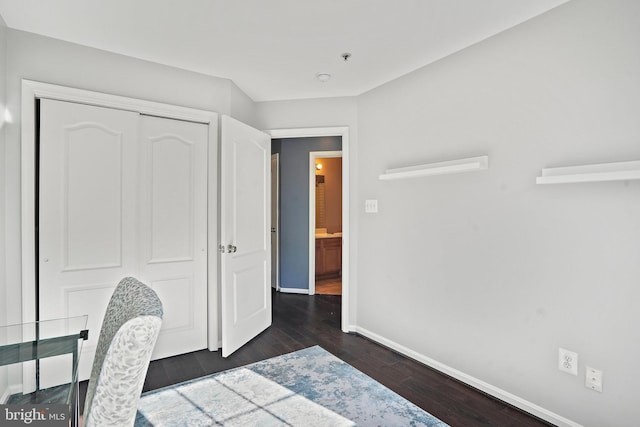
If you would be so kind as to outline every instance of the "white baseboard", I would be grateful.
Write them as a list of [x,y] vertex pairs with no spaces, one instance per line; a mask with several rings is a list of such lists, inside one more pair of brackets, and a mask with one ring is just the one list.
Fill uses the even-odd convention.
[[559,427],[583,427],[582,425],[570,420],[508,392],[462,372],[437,361],[381,336],[362,327],[354,326],[355,332],[396,351],[475,388],[531,414],[556,425]]
[[[357,326],[355,325],[347,325],[347,326],[342,328],[342,331],[346,333],[356,333],[357,331]],[[362,335],[364,335],[363,333]]]
[[292,288],[280,287],[279,291],[283,293],[303,294],[309,295],[309,290],[304,288]]
[[15,384],[14,385],[10,385],[6,387],[4,392],[0,397],[0,404],[4,404],[8,401],[9,397],[15,394],[22,394],[22,389],[21,385]]

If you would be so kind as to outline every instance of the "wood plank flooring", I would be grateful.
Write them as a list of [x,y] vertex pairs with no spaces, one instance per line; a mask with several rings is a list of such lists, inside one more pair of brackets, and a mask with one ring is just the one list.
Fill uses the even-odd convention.
[[[319,345],[433,415],[453,426],[507,426],[530,427],[551,425],[408,358],[355,334],[343,334],[340,329],[341,298],[337,296],[319,295],[313,296],[278,293],[273,293],[273,325],[227,359],[223,359],[218,352],[203,350],[151,362],[144,386],[145,391],[154,389],[287,353],[315,345]],[[81,403],[84,399],[86,381],[81,388]]]
[[320,280],[316,279],[315,290],[316,294],[327,295],[342,295],[342,286],[341,277],[336,279],[326,279]]

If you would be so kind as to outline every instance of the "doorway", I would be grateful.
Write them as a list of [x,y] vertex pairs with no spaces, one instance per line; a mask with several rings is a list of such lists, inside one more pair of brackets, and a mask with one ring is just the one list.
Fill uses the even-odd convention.
[[310,153],[309,172],[309,217],[310,241],[309,272],[310,294],[342,295],[342,151],[319,151]]
[[[350,243],[349,168],[349,127],[328,127],[326,128],[304,128],[282,129],[266,131],[271,135],[272,140],[290,138],[309,138],[314,137],[337,136],[341,138],[342,164],[342,247],[341,255],[342,261],[342,297],[341,328],[343,332],[352,332],[356,329],[350,322],[351,300],[349,283],[350,279],[349,253]],[[312,286],[315,287],[315,277],[310,285],[308,275],[304,285],[304,289],[286,288],[283,282],[283,272],[280,271],[280,292],[302,293],[309,294]],[[283,166],[281,157],[281,170],[280,189],[281,199],[284,192],[284,179],[282,175]],[[284,237],[280,235],[280,252],[284,243]],[[282,226],[283,219],[281,214],[280,221]],[[315,244],[314,239],[308,239]],[[304,251],[308,254],[312,251]]]
[[276,291],[280,291],[279,278],[279,231],[279,174],[279,153],[275,153],[271,155],[271,240],[271,285]]

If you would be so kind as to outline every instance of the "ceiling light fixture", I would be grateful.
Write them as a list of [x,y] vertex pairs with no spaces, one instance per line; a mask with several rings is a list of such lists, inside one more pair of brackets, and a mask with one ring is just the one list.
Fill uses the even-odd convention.
[[316,75],[316,79],[321,82],[324,83],[328,82],[330,80],[331,76],[330,74],[326,73],[317,73]]

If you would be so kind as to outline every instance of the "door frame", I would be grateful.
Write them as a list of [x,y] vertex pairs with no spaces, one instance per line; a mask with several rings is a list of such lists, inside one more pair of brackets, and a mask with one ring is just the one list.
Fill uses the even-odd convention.
[[35,226],[36,212],[36,100],[42,98],[137,112],[143,114],[200,123],[208,125],[207,170],[208,188],[207,215],[208,239],[207,280],[208,348],[213,351],[218,349],[218,270],[217,261],[218,255],[217,242],[218,216],[217,209],[218,187],[218,113],[209,111],[144,100],[22,79],[21,110],[21,223],[22,322],[33,322],[37,319],[36,306],[37,293],[36,288],[36,230]]
[[[316,204],[316,184],[315,186],[316,169],[315,165],[316,159],[325,158],[342,158],[342,150],[336,150],[334,151],[313,151],[309,153],[309,240],[309,295],[315,295],[315,257],[316,249],[315,242]],[[344,200],[342,208],[344,210]]]
[[280,273],[279,264],[280,258],[279,254],[280,244],[280,226],[279,222],[280,214],[280,153],[273,153],[271,156],[271,162],[275,161],[275,175],[273,168],[271,172],[271,186],[272,190],[271,201],[271,211],[272,213],[271,224],[275,224],[276,231],[274,232],[275,236],[275,247],[272,253],[272,275],[275,271],[275,288],[272,284],[276,291],[280,291]]
[[355,327],[351,325],[350,306],[351,297],[350,278],[350,227],[351,223],[350,206],[350,161],[349,126],[340,126],[338,127],[294,128],[289,128],[266,130],[272,139],[338,136],[342,138],[342,210],[343,241],[342,260],[342,302],[341,325],[342,331],[346,333],[355,331]]

